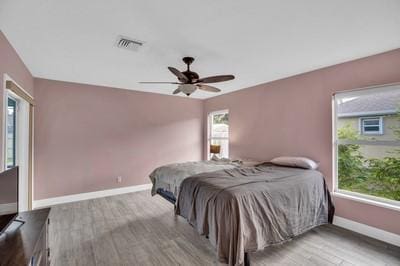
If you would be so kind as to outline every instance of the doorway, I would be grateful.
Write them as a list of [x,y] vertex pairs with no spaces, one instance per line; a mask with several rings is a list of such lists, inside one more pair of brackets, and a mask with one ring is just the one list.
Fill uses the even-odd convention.
[[[18,191],[18,206],[19,212],[30,210],[32,205],[32,166],[31,168],[32,152],[31,146],[32,126],[31,103],[23,96],[21,97],[17,90],[11,88],[9,81],[7,81],[4,93],[4,129],[3,134],[4,138],[3,167],[6,170],[18,166],[19,168]],[[17,86],[14,82],[13,86]],[[24,92],[20,87],[19,89]]]

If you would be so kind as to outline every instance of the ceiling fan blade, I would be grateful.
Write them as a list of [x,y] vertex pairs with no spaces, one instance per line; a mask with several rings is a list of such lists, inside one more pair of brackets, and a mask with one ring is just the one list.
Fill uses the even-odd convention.
[[213,92],[221,92],[221,90],[215,87],[203,84],[198,84],[198,86],[197,84],[198,88],[206,91]]
[[182,83],[174,82],[138,82],[141,84],[180,84]]
[[220,75],[218,76],[213,76],[204,78],[200,78],[197,82],[198,83],[213,83],[226,81],[231,80],[235,78],[233,75]]
[[168,67],[169,70],[182,82],[188,82],[189,80],[184,74],[177,69],[173,67]]
[[177,89],[173,91],[173,94],[177,94],[181,92],[180,88],[178,87]]

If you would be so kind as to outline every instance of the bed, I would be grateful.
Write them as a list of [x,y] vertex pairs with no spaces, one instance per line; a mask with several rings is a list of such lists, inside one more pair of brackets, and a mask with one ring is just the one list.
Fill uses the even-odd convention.
[[[298,168],[277,166],[270,163],[265,163],[257,166],[251,167],[231,166],[220,170],[198,173],[182,179],[175,197],[175,213],[183,217],[202,235],[207,237],[216,250],[219,261],[231,265],[250,265],[249,253],[261,250],[271,245],[281,244],[317,226],[332,222],[334,210],[329,191],[322,174],[315,170],[307,170]],[[155,193],[161,194],[157,189]]]
[[179,193],[180,185],[185,178],[198,174],[203,173],[218,171],[218,170],[231,169],[241,166],[242,162],[238,160],[232,161],[228,159],[222,159],[218,160],[196,161],[192,162],[178,163],[165,165],[157,168],[150,174],[150,178],[152,183],[152,188],[151,192],[153,196],[157,194],[162,196],[170,202],[175,203],[177,197]]

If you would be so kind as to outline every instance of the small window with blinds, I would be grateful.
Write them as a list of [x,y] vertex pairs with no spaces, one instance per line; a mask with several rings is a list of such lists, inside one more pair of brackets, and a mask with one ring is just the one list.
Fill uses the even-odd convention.
[[360,118],[360,123],[361,133],[364,135],[382,135],[383,133],[383,118],[382,116],[380,117],[366,117]]

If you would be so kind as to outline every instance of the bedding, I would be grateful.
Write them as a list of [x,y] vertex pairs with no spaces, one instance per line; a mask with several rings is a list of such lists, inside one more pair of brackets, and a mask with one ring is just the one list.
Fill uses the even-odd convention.
[[271,160],[270,162],[277,165],[285,166],[298,167],[306,169],[310,169],[314,170],[318,168],[319,164],[316,162],[308,158],[304,157],[297,157],[284,156],[280,157],[277,157]]
[[180,191],[175,210],[176,214],[184,217],[200,234],[208,236],[209,240],[216,249],[219,261],[231,265],[241,265],[244,261],[244,253],[261,250],[268,246],[283,243],[315,227],[332,221],[334,209],[323,175],[319,171],[277,166],[270,163],[266,163],[255,167],[226,169],[210,173],[203,173],[184,179],[180,187]]
[[220,160],[200,161],[194,162],[176,163],[163,166],[156,168],[149,176],[153,185],[151,192],[153,196],[158,193],[156,191],[162,190],[173,195],[176,199],[179,192],[179,187],[182,181],[186,178],[200,173],[218,171],[218,170],[234,168],[240,166],[240,163],[225,159]]

